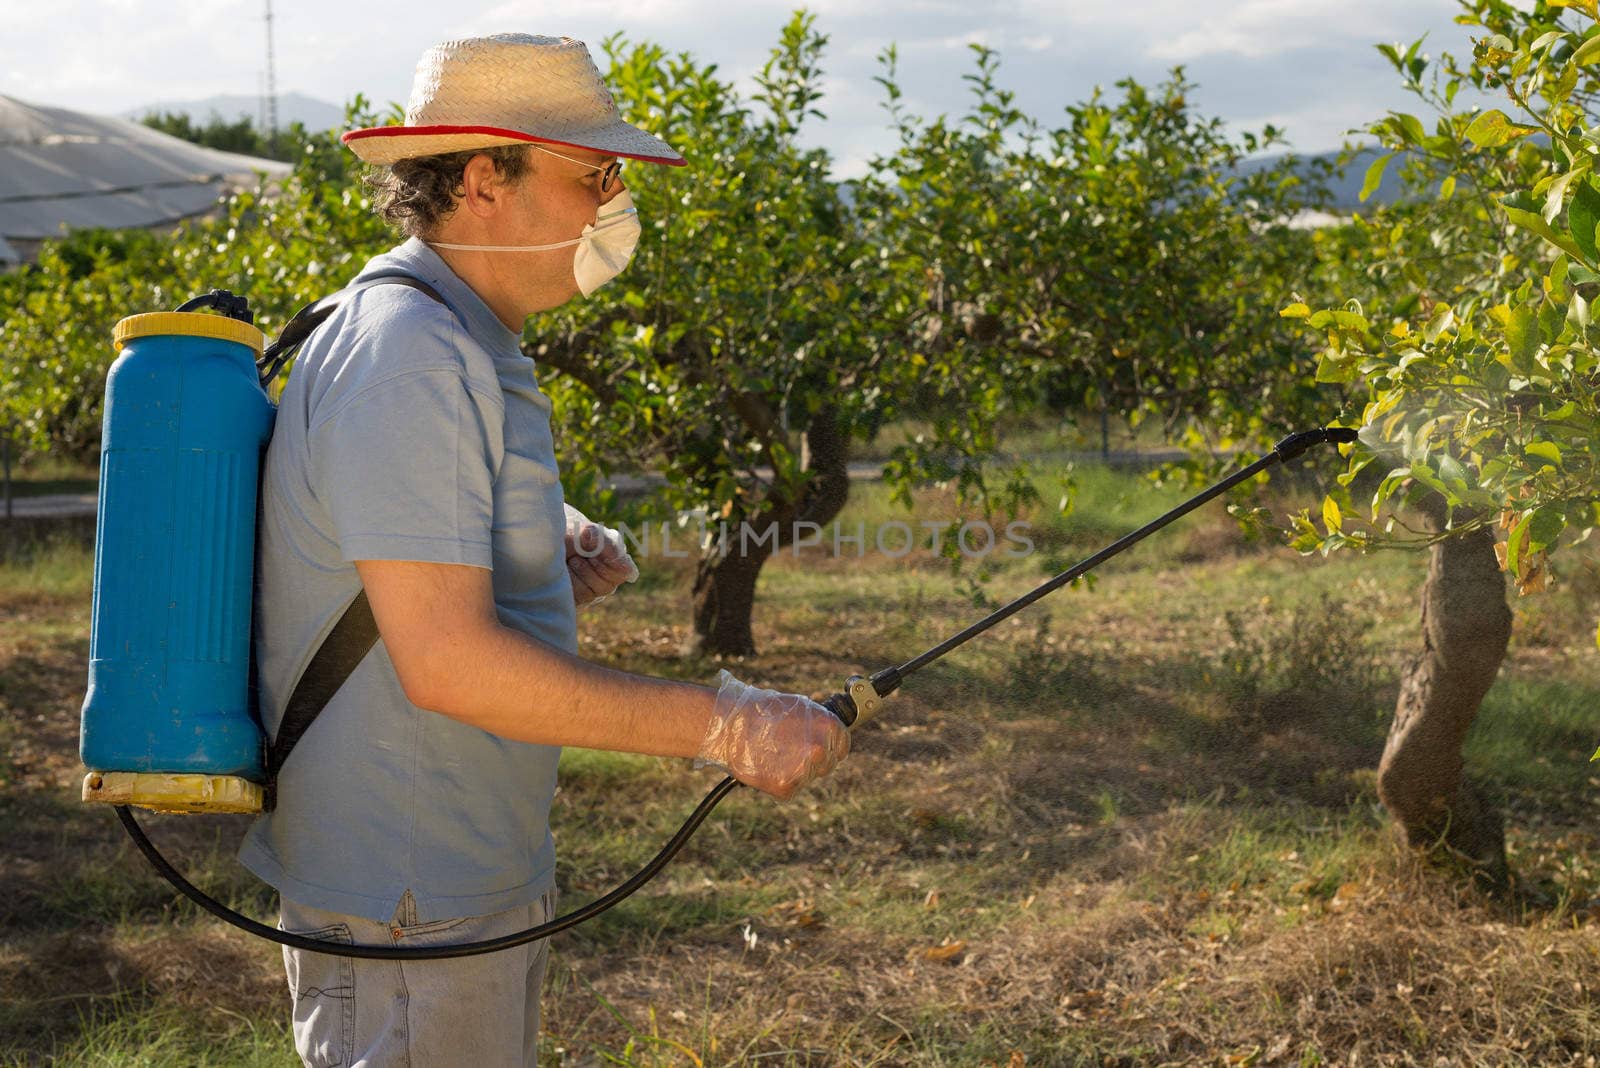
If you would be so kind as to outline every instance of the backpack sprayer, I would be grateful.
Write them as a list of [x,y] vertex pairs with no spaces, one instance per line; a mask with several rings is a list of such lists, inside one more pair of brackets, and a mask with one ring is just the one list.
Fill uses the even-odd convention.
[[[297,684],[277,737],[268,745],[253,708],[250,658],[255,522],[260,463],[276,413],[267,391],[289,357],[350,292],[344,291],[302,309],[268,347],[243,298],[215,290],[168,312],[135,315],[118,322],[112,337],[121,354],[109,372],[105,397],[88,691],[82,711],[80,749],[87,772],[82,799],[111,805],[142,853],[165,879],[206,911],[251,934],[294,948],[348,957],[409,960],[461,957],[498,951],[541,939],[588,920],[630,896],[666,866],[720,801],[740,784],[731,775],[716,785],[655,857],[631,878],[584,907],[528,930],[484,941],[435,947],[349,945],[291,934],[243,916],[195,888],[154,848],[129,806],[169,812],[260,812],[270,807],[275,777],[292,746],[379,637],[363,595],[352,603]],[[1264,456],[904,664],[846,680],[845,689],[821,702],[848,727],[867,721],[909,675],[1275,463],[1289,461],[1315,445],[1356,441],[1355,429],[1329,427],[1288,435]],[[431,288],[396,275],[369,284],[405,284],[439,300]],[[215,307],[222,315],[195,313],[199,307]]]

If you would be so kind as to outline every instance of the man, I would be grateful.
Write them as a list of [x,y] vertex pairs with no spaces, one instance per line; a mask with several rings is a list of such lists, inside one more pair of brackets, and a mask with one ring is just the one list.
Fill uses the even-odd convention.
[[[623,268],[640,231],[620,173],[621,158],[675,166],[684,160],[663,142],[624,123],[581,41],[508,35],[444,43],[422,58],[403,126],[351,131],[344,139],[362,159],[388,167],[377,180],[379,210],[412,236],[362,270],[353,292],[302,349],[284,394],[262,481],[257,647],[263,717],[270,732],[309,658],[358,591],[365,590],[382,639],[333,698],[280,773],[277,810],[257,821],[240,852],[245,865],[280,890],[282,928],[350,942],[409,946],[477,941],[537,925],[553,915],[554,852],[547,821],[560,745],[704,759],[781,798],[828,770],[848,751],[848,734],[825,709],[801,696],[754,689],[723,673],[717,690],[606,669],[576,657],[576,603],[613,591],[632,565],[618,545],[596,552],[595,527],[580,518],[569,537],[545,397],[519,344],[525,317],[591,291]],[[480,956],[405,964],[285,950],[297,1048],[307,1064],[533,1065],[546,944]],[[400,274],[429,284],[444,303],[408,286],[370,283]]]

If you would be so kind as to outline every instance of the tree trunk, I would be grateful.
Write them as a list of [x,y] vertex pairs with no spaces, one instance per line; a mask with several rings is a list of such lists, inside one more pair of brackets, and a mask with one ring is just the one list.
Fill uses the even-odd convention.
[[751,624],[756,584],[762,566],[774,551],[792,542],[797,523],[828,524],[842,511],[848,495],[847,440],[840,430],[834,409],[824,408],[813,417],[804,438],[811,465],[803,500],[796,506],[777,501],[751,524],[759,538],[771,526],[778,528],[777,540],[740,539],[738,531],[730,529],[726,546],[699,561],[693,589],[694,652],[698,654],[746,656],[756,653]]
[[694,639],[693,650],[699,654],[746,656],[756,653],[751,625],[755,589],[761,568],[770,553],[764,550],[745,553],[739,551],[738,540],[734,536],[733,545],[725,555],[709,555],[700,560],[693,589]]
[[[1462,747],[1467,732],[1503,661],[1511,631],[1505,579],[1496,561],[1493,532],[1482,530],[1433,545],[1422,600],[1423,651],[1404,670],[1396,712],[1378,772],[1378,795],[1414,848],[1429,849],[1441,844],[1476,866],[1480,877],[1498,889],[1509,881],[1501,817],[1479,788],[1463,777]],[[1443,503],[1434,497],[1423,510],[1430,529],[1441,530],[1444,522]]]

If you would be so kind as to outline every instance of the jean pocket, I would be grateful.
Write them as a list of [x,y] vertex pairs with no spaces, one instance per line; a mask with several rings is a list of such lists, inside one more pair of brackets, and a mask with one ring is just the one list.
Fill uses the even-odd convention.
[[[308,1068],[343,1068],[353,1063],[356,1037],[356,987],[354,962],[351,958],[286,947],[284,951],[285,970],[292,1000],[292,1020],[296,1051]],[[349,926],[341,923],[308,930],[291,929],[279,924],[281,930],[306,937],[350,945],[353,941]]]
[[410,941],[428,936],[440,935],[460,927],[468,921],[469,917],[457,917],[424,923],[406,924],[394,923],[391,933],[397,942]]

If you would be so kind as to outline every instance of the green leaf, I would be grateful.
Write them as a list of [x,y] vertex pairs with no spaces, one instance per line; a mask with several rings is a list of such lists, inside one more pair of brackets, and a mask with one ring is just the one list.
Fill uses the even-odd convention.
[[1308,555],[1317,550],[1321,543],[1321,539],[1315,532],[1305,534],[1301,534],[1290,543],[1290,547],[1301,554]]
[[1562,331],[1567,314],[1567,309],[1551,302],[1545,302],[1540,305],[1538,314],[1541,336],[1552,341],[1558,337]]
[[1331,495],[1324,498],[1322,514],[1327,531],[1331,534],[1342,531],[1343,516],[1339,505]]
[[1570,257],[1563,256],[1557,258],[1556,262],[1546,277],[1545,286],[1547,293],[1554,294],[1564,290],[1566,279],[1572,263]]
[[1590,37],[1573,55],[1571,62],[1576,66],[1585,66],[1600,62],[1600,35]]
[[1533,511],[1528,527],[1529,535],[1529,551],[1537,551],[1547,548],[1555,542],[1565,527],[1566,521],[1564,506],[1557,504],[1547,504]]
[[1528,374],[1533,368],[1533,358],[1542,342],[1535,310],[1527,305],[1521,305],[1512,311],[1506,326],[1506,337],[1510,352],[1510,368],[1521,374]]
[[1559,31],[1555,30],[1551,30],[1543,34],[1532,42],[1528,47],[1529,52],[1537,52],[1545,48],[1565,35]]
[[1468,486],[1465,469],[1458,460],[1446,454],[1440,456],[1438,462],[1438,468],[1440,476],[1452,489],[1465,490]]
[[1346,354],[1338,350],[1330,349],[1324,351],[1319,359],[1314,380],[1320,383],[1341,384],[1356,381],[1360,357]]
[[1554,91],[1554,99],[1558,101],[1565,101],[1570,97],[1577,84],[1579,76],[1579,69],[1575,64],[1569,63],[1563,68],[1561,75],[1557,80]]
[[1450,175],[1441,182],[1439,193],[1440,200],[1450,200],[1455,192],[1457,181],[1455,175]]
[[1359,201],[1364,202],[1379,188],[1385,171],[1389,163],[1397,153],[1391,152],[1377,158],[1367,169],[1364,181],[1359,194]]
[[1574,292],[1569,303],[1567,314],[1567,321],[1579,332],[1580,336],[1587,330],[1590,319],[1590,311],[1588,302],[1579,294]]
[[1411,477],[1417,482],[1443,495],[1448,495],[1448,488],[1433,470],[1424,463],[1417,461],[1412,463],[1410,471]]
[[1502,201],[1501,205],[1511,222],[1538,235],[1557,247],[1581,260],[1585,258],[1583,253],[1570,236],[1557,233],[1538,213],[1509,206]]
[[1562,467],[1563,457],[1560,449],[1554,442],[1546,441],[1537,441],[1525,446],[1524,451],[1527,455],[1550,461],[1557,468]]
[[1439,338],[1455,324],[1454,312],[1450,306],[1441,304],[1426,325],[1423,332],[1424,340],[1430,344],[1437,342]]
[[1293,303],[1281,309],[1279,312],[1280,317],[1284,318],[1299,319],[1304,319],[1309,317],[1311,313],[1309,307],[1303,303]]
[[1537,127],[1518,124],[1511,122],[1504,113],[1495,108],[1479,115],[1468,127],[1465,132],[1465,137],[1480,148],[1491,148],[1498,147],[1518,138],[1538,132]]
[[[1546,186],[1546,199],[1541,213],[1547,222],[1552,222],[1562,207],[1567,189],[1573,180],[1579,177],[1582,172],[1575,170],[1559,175],[1538,184]],[[1538,185],[1534,190],[1535,195],[1539,193]]]
[[1519,567],[1521,560],[1521,548],[1532,513],[1530,512],[1521,516],[1513,525],[1508,534],[1506,556],[1506,570],[1515,575],[1519,573]]
[[1597,250],[1596,231],[1597,223],[1600,219],[1600,193],[1588,179],[1578,184],[1568,211],[1568,226],[1574,240],[1588,262],[1593,263],[1600,259],[1600,254]]

